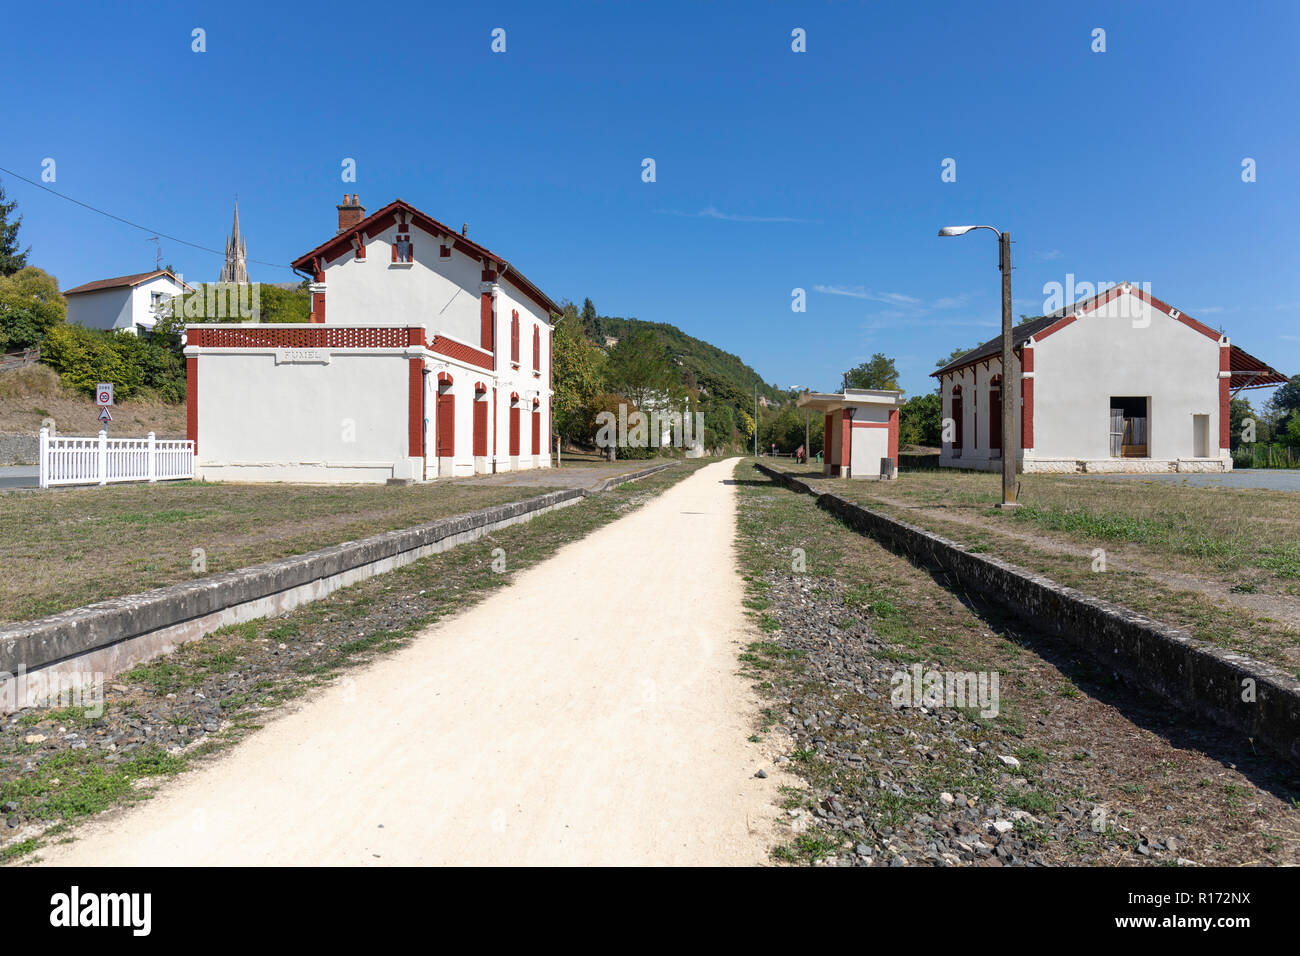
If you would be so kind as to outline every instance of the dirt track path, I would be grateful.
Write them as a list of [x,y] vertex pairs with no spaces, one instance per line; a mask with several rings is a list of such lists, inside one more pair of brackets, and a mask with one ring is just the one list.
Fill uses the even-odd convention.
[[[41,850],[43,861],[54,865],[224,864],[756,864],[768,858],[778,774],[757,780],[754,771],[770,764],[747,738],[759,702],[737,670],[738,643],[749,641],[732,549],[735,520],[733,461],[707,466],[634,513],[565,548],[478,606],[425,632],[408,647],[308,699],[299,710],[274,721],[213,764],[169,782],[153,800],[84,825],[76,842]],[[573,625],[594,612],[606,621],[599,631]]]

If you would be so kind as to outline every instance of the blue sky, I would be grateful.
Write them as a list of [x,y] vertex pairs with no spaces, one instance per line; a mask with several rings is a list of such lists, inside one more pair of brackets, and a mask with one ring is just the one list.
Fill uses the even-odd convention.
[[[1045,282],[1130,280],[1231,336],[1236,343],[1288,373],[1300,372],[1300,133],[1296,50],[1300,4],[1122,3],[613,3],[197,4],[31,4],[8,7],[0,50],[12,86],[0,109],[0,165],[39,181],[43,158],[56,160],[55,190],[198,244],[221,248],[237,193],[251,259],[286,263],[332,233],[341,194],[356,191],[371,210],[399,196],[502,254],[556,299],[591,297],[601,312],[672,323],[742,357],[773,383],[835,388],[841,371],[880,350],[896,359],[908,394],[929,389],[936,359],[996,334],[1000,290],[992,234],[938,240],[939,225],[987,221],[1013,233],[1015,312],[1041,314]],[[0,173],[8,197],[19,201],[32,260],[67,286],[152,268],[154,247],[142,234]],[[215,280],[221,257],[163,240],[163,257],[191,279]],[[253,264],[255,280],[291,281],[291,271]],[[807,290],[807,312],[791,312],[792,289]],[[341,182],[340,162],[356,159],[357,182]],[[491,30],[506,30],[506,53],[491,52]],[[806,30],[807,53],[791,51],[792,29]],[[191,52],[193,28],[206,30],[207,52]],[[957,182],[941,182],[943,159],[956,159]],[[641,181],[643,158],[655,158],[657,182]],[[1241,162],[1255,159],[1258,181],[1243,184]],[[1091,52],[1093,29],[1106,30],[1106,53]]]

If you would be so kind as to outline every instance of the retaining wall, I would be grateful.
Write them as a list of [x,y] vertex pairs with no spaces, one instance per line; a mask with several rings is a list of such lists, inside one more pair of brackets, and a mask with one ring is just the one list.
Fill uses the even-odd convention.
[[348,586],[478,538],[490,532],[574,504],[593,493],[661,471],[670,465],[660,465],[604,480],[592,489],[567,489],[403,529],[135,595],[131,595],[0,628],[0,714],[48,700],[50,687],[69,689],[125,671],[222,627],[262,617],[282,614]]
[[[1245,655],[1213,646],[1184,632],[1102,599],[1093,597],[986,554],[972,553],[956,542],[815,488],[803,481],[758,463],[760,472],[795,490],[816,496],[818,505],[855,530],[868,535],[916,563],[941,570],[966,590],[1081,648],[1142,691],[1158,694],[1191,714],[1241,732],[1294,763],[1300,764],[1300,682],[1285,671]],[[1243,696],[1252,686],[1254,700],[1243,700]]]

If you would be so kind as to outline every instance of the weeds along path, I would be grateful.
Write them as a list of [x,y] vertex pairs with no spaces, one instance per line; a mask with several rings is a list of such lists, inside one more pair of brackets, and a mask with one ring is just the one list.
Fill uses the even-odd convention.
[[732,461],[706,466],[645,505],[524,571],[482,603],[421,633],[407,646],[315,695],[211,764],[172,780],[153,800],[85,825],[76,842],[40,850],[44,862],[57,865],[228,864],[426,865],[431,864],[755,864],[769,858],[778,775],[754,777],[764,760],[759,746],[747,742],[759,704],[748,682],[737,674],[738,646],[751,642],[733,550],[736,504]]
[[[1295,768],[1254,751],[1248,739],[1181,716],[1144,687],[1117,681],[1109,670],[1064,644],[973,600],[948,580],[936,577],[834,519],[809,496],[778,486],[746,463],[737,468],[740,492],[739,560],[749,586],[747,601],[765,635],[741,659],[769,700],[764,732],[787,749],[775,761],[803,778],[807,789],[784,791],[790,826],[775,856],[793,862],[881,866],[1132,865],[1294,865],[1300,861],[1300,783]],[[997,692],[988,702],[946,696],[956,677],[983,678],[990,690],[997,675]]]

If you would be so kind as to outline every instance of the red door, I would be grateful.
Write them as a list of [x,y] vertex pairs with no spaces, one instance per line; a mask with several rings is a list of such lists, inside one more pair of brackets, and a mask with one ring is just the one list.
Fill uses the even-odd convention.
[[531,430],[532,428],[531,441],[532,448],[531,453],[536,456],[541,454],[540,442],[541,432],[541,417],[539,409],[532,412]]
[[951,402],[951,412],[954,424],[954,434],[952,444],[953,451],[960,455],[963,445],[963,436],[964,414],[962,395],[960,386],[956,386],[953,391]]
[[509,455],[514,456],[518,456],[520,452],[520,409],[516,403],[510,409],[509,438]]
[[439,392],[437,399],[437,435],[438,457],[447,458],[454,457],[455,440],[454,395],[448,390]]
[[1002,446],[1002,407],[1001,376],[995,376],[990,385],[989,448],[993,450],[999,450]]
[[473,456],[483,457],[487,456],[487,440],[488,404],[485,396],[476,400],[473,407]]

